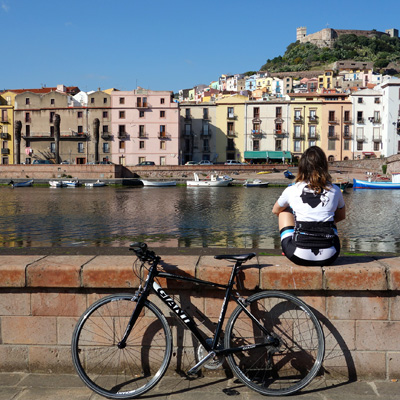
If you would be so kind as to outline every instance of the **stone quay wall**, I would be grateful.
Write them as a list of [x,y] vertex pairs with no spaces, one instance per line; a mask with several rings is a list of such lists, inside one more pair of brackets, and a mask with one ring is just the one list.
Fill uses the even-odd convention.
[[[314,309],[322,324],[326,339],[326,352],[323,371],[329,378],[389,380],[400,379],[400,259],[396,257],[344,256],[339,258],[334,266],[324,267],[304,267],[296,266],[282,256],[260,256],[247,263],[241,275],[244,288],[240,294],[250,294],[256,291],[273,289],[288,291],[303,299]],[[73,329],[79,317],[90,304],[100,297],[108,294],[134,292],[139,282],[132,270],[134,256],[76,255],[2,255],[0,261],[0,372],[74,373],[70,352],[70,346]],[[200,328],[206,330],[218,320],[223,293],[217,290],[174,281],[165,281],[160,284],[185,310],[189,308],[199,315]],[[164,269],[168,271],[223,283],[227,282],[231,269],[227,261],[215,260],[212,256],[184,255],[162,255]],[[153,295],[152,300],[167,314],[173,332],[175,349],[169,371],[174,371],[178,366],[185,371],[194,365],[193,339],[177,320],[172,318],[163,305]],[[228,316],[235,305],[231,304],[228,310]]]

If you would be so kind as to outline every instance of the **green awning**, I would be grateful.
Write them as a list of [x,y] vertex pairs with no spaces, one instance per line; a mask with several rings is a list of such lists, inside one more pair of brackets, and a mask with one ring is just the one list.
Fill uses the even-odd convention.
[[245,151],[244,154],[244,158],[247,159],[273,159],[282,160],[283,158],[287,159],[291,159],[292,157],[291,152],[285,151]]

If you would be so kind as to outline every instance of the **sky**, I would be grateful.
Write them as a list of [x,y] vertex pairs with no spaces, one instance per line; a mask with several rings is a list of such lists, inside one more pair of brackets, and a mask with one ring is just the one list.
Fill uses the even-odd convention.
[[267,60],[283,54],[289,44],[296,41],[296,27],[307,26],[307,33],[314,33],[324,28],[372,30],[384,31],[391,28],[400,29],[400,0],[387,0],[383,2],[338,0],[333,2],[308,0],[290,0],[286,1],[254,0],[249,3],[237,0],[16,0],[0,0],[1,51],[0,56],[0,89],[53,87],[62,84],[69,86],[77,86],[84,91],[113,88],[121,90],[133,90],[140,86],[146,89],[178,91],[200,84],[209,84],[223,74],[232,74],[258,70]]

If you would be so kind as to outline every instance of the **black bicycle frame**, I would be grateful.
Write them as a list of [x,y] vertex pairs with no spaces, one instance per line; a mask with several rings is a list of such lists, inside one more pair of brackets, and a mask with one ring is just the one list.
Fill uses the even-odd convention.
[[[232,293],[233,287],[238,270],[242,263],[237,261],[232,270],[230,278],[227,285],[201,280],[197,278],[186,277],[157,270],[158,260],[155,260],[151,266],[142,292],[139,294],[137,304],[128,324],[122,340],[118,345],[121,348],[125,347],[127,339],[135,323],[143,308],[152,288],[158,296],[177,316],[194,335],[208,352],[213,351],[217,354],[224,355],[241,351],[245,349],[263,347],[274,344],[276,340],[259,322],[246,307],[246,303]],[[218,322],[214,334],[213,340],[211,345],[200,331],[191,316],[186,313],[181,308],[165,291],[162,287],[155,282],[155,277],[161,277],[181,281],[189,282],[200,285],[216,287],[221,289],[225,289],[225,294]],[[266,341],[263,343],[245,346],[229,349],[217,349],[218,346],[227,309],[230,298],[233,298],[236,302],[266,336]]]

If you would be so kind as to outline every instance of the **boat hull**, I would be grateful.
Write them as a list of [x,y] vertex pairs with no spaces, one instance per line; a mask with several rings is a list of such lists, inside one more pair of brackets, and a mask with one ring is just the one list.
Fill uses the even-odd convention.
[[143,184],[143,186],[150,187],[161,187],[176,186],[176,181],[155,181],[141,180]]
[[33,180],[28,180],[30,181],[20,182],[15,182],[11,181],[10,183],[12,186],[13,187],[29,187],[33,185]]
[[355,179],[353,179],[353,188],[356,189],[400,189],[400,183],[386,182],[372,182]]
[[186,183],[188,187],[225,187],[229,186],[231,182],[226,180],[210,181],[205,180],[203,181],[187,181],[187,183]]

